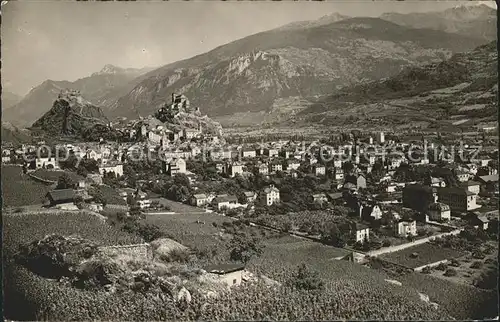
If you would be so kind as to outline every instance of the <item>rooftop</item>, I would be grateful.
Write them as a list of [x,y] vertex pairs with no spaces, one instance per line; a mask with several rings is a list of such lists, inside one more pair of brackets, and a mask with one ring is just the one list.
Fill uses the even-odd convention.
[[442,193],[446,193],[458,195],[458,194],[462,195],[466,195],[468,196],[473,195],[477,195],[463,188],[451,187],[447,187],[449,188],[440,188],[439,192]]
[[69,201],[74,199],[75,195],[73,189],[60,189],[58,190],[54,190],[47,193],[48,196],[54,201]]
[[226,264],[223,264],[211,265],[205,268],[207,272],[221,275],[226,274],[237,271],[244,270],[244,265],[240,264],[235,264],[230,263]]
[[469,181],[461,183],[462,186],[477,186],[475,185],[479,186],[480,184],[479,182],[473,181]]
[[485,182],[498,182],[498,174],[494,174],[492,175],[480,176],[479,179]]

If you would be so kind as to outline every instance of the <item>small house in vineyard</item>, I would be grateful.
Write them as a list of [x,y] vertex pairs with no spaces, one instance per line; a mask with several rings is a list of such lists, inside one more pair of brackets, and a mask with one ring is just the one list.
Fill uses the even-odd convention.
[[240,264],[219,264],[217,265],[213,265],[206,268],[205,267],[205,271],[210,274],[217,276],[220,281],[225,283],[229,286],[240,285],[242,281],[242,274],[244,270],[244,266]]

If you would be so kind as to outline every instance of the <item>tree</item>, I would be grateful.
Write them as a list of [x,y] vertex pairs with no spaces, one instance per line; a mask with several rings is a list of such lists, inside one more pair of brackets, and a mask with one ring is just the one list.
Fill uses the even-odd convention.
[[67,173],[63,173],[58,179],[56,189],[68,189],[73,187],[74,185],[74,183],[70,176]]
[[238,261],[246,263],[251,259],[251,257],[256,255],[258,256],[262,253],[263,249],[258,240],[254,237],[247,235],[236,235],[233,239],[230,247],[232,248],[230,254],[231,260]]
[[91,194],[95,203],[101,203],[103,206],[104,208],[107,204],[107,201],[102,192],[103,191],[97,190],[96,190]]
[[189,189],[185,186],[180,186],[173,184],[167,191],[166,197],[169,199],[176,201],[182,202],[188,199],[188,198],[190,194]]
[[131,195],[127,195],[127,201],[126,199],[127,205],[132,206],[136,205],[137,203],[136,199]]
[[189,178],[186,175],[181,173],[177,173],[174,177],[174,184],[180,186],[184,186],[188,188],[190,188],[191,187]]
[[305,264],[301,264],[298,268],[295,274],[294,273],[288,283],[292,287],[301,290],[305,290],[309,291],[314,290],[320,290],[324,288],[324,282],[320,278],[317,272],[309,269]]
[[351,173],[354,169],[354,164],[353,166],[352,162],[348,161],[342,164],[342,168],[344,172],[344,173],[348,174],[346,173]]
[[344,247],[346,243],[346,239],[345,237],[340,230],[335,224],[331,224],[321,229],[322,230],[320,233],[321,235],[321,239],[326,243],[336,247],[342,248]]

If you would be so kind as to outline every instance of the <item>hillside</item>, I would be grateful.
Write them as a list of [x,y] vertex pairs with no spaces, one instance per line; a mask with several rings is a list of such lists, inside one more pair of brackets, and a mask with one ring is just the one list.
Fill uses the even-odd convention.
[[143,69],[125,69],[110,65],[105,65],[102,70],[91,75],[73,82],[48,80],[31,90],[26,97],[21,100],[15,107],[4,112],[3,119],[19,126],[29,126],[49,110],[53,103],[57,98],[60,91],[67,88],[80,91],[84,97],[94,104],[99,105],[110,104],[113,99],[125,94],[133,88],[134,84],[130,84],[134,79],[152,69],[149,68]]
[[114,116],[145,116],[155,111],[165,98],[174,92],[181,92],[192,98],[193,103],[212,117],[248,112],[253,113],[268,112],[277,100],[296,97],[312,100],[319,96],[327,94],[339,87],[390,76],[400,72],[404,67],[449,58],[453,53],[470,50],[486,41],[480,39],[426,29],[412,29],[376,18],[352,18],[326,24],[284,27],[250,36],[219,47],[207,53],[162,67],[143,76],[143,80],[129,93],[118,100],[112,106]]
[[389,13],[383,14],[380,18],[405,26],[413,28],[425,28],[460,34],[485,39],[490,41],[497,38],[497,17],[496,10],[486,5],[482,4],[473,6],[461,6],[448,9],[444,11],[438,12],[410,13],[406,14],[394,13]]
[[11,124],[6,122],[2,122],[1,131],[1,138],[2,144],[9,143],[16,144],[14,145],[25,143],[29,143],[32,139],[29,133],[29,131],[25,130],[21,130],[17,128]]
[[22,97],[18,95],[8,91],[2,89],[1,97],[2,103],[2,112],[3,112],[8,109],[15,105],[22,100]]
[[53,104],[51,109],[33,124],[33,129],[40,130],[49,135],[61,135],[83,136],[97,126],[106,127],[108,122],[102,110],[98,107],[83,99],[79,92],[74,90],[62,90]]
[[470,52],[456,54],[448,60],[419,67],[408,68],[397,75],[386,79],[343,89],[328,97],[320,100],[300,113],[296,118],[300,121],[342,125],[355,124],[359,126],[363,124],[394,126],[417,125],[436,127],[447,125],[469,128],[490,122],[496,121],[496,103],[498,95],[497,60],[497,43],[496,41],[481,46]]

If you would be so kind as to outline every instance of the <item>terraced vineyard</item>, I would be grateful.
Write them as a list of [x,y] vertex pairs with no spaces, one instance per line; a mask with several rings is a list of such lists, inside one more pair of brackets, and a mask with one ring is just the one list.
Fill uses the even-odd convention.
[[258,222],[265,225],[279,229],[281,229],[289,225],[294,229],[299,229],[305,225],[305,224],[310,225],[309,224],[313,227],[321,227],[328,223],[335,222],[341,222],[345,220],[345,217],[329,211],[301,211],[299,212],[289,213],[285,215],[272,215],[262,216],[258,218]]
[[444,310],[457,319],[465,320],[468,319],[486,319],[498,316],[498,293],[495,291],[488,291],[476,288],[472,286],[451,282],[424,274],[418,273],[407,274],[397,279],[404,284],[420,292],[427,294],[432,302],[438,303]]
[[15,250],[18,245],[40,239],[49,234],[55,233],[69,235],[76,234],[104,245],[111,245],[128,244],[142,242],[142,240],[138,237],[116,229],[108,225],[95,216],[87,213],[77,213],[73,212],[63,213],[52,213],[48,212],[35,215],[25,214],[4,215],[3,218],[4,237],[3,242],[5,246],[4,251],[8,251]]
[[52,190],[50,186],[36,181],[30,178],[29,176],[22,173],[22,168],[15,166],[2,166],[1,171],[2,191],[3,207],[16,207],[28,205],[42,204],[45,196],[48,191]]

